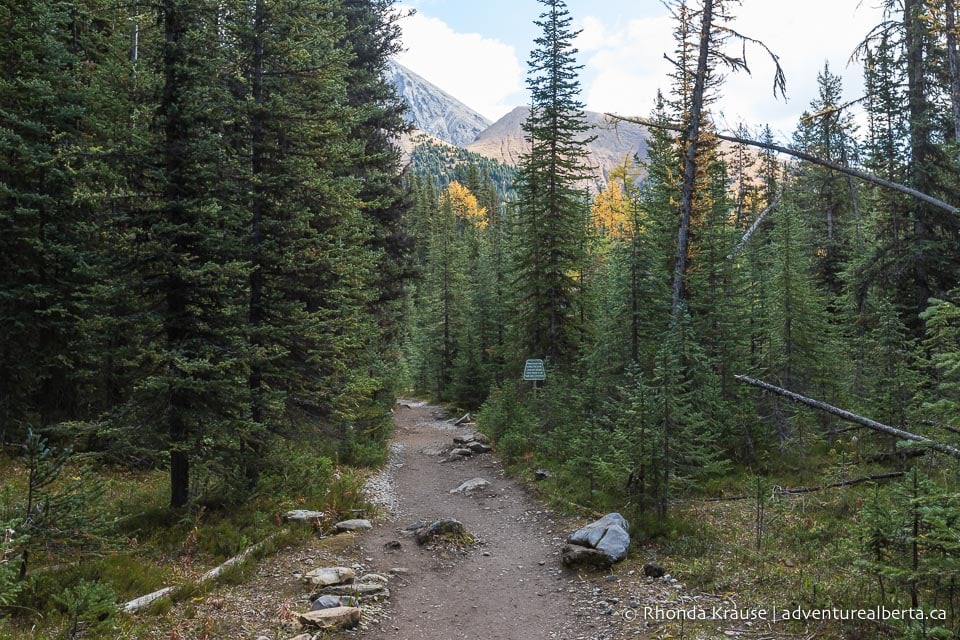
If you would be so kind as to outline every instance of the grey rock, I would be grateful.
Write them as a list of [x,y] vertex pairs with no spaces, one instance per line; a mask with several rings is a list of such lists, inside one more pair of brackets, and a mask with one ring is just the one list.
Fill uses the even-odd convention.
[[318,597],[322,595],[349,596],[361,597],[379,593],[385,590],[384,585],[379,583],[355,583],[357,584],[336,585],[325,587],[319,590]]
[[620,513],[610,513],[598,520],[587,525],[569,536],[565,542],[598,550],[608,555],[613,562],[617,562],[625,558],[630,544],[630,538],[627,530],[629,525]]
[[346,567],[324,567],[309,571],[303,577],[304,581],[310,584],[322,586],[328,586],[352,583],[356,575],[354,570]]
[[359,602],[356,597],[348,596],[320,595],[311,603],[310,611],[345,606],[353,607],[358,606]]
[[418,544],[422,545],[435,538],[443,536],[464,537],[469,535],[464,525],[459,521],[453,518],[445,518],[436,520],[416,531],[416,539]]
[[477,432],[472,437],[473,441],[483,444],[490,444],[489,437],[485,434]]
[[365,530],[373,529],[370,521],[365,519],[352,519],[350,520],[342,521],[335,524],[334,526],[337,532],[343,532]]
[[565,544],[561,551],[561,560],[564,566],[571,568],[584,566],[600,569],[608,569],[613,563],[612,559],[604,552],[594,549],[582,546],[570,544]]
[[466,481],[459,485],[457,488],[450,490],[450,493],[468,494],[478,490],[490,488],[490,482],[482,478],[477,477]]
[[653,578],[659,578],[664,577],[665,573],[665,568],[661,564],[657,563],[646,563],[643,568],[643,572],[646,577]]
[[325,513],[319,511],[305,510],[292,510],[282,515],[283,522],[289,522],[313,524],[326,517]]
[[457,435],[453,437],[454,444],[466,445],[467,444],[474,441],[475,439],[474,435],[470,434],[464,435]]
[[471,442],[466,446],[474,453],[480,454],[489,452],[493,449],[490,446],[479,442]]
[[451,455],[454,456],[468,457],[473,455],[473,451],[467,448],[456,448],[451,451]]
[[363,584],[373,584],[388,585],[389,579],[385,576],[380,574],[374,573],[368,573],[359,578],[358,583]]
[[550,471],[542,469],[537,469],[534,473],[535,480],[540,481],[548,479],[554,476]]
[[480,132],[489,127],[489,120],[415,73],[400,64],[390,61],[387,76],[409,107],[407,119],[418,128],[454,145],[464,146],[474,141]]
[[391,551],[401,550],[402,546],[401,542],[397,540],[391,540],[383,545],[384,550]]
[[361,615],[361,609],[354,607],[335,607],[333,608],[310,611],[299,616],[299,621],[306,627],[312,626],[322,628],[350,628],[357,625],[360,621]]

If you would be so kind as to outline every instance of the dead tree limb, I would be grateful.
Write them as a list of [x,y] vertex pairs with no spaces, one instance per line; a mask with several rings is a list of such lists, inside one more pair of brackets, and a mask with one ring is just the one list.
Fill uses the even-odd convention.
[[[845,174],[850,175],[886,188],[901,192],[924,201],[954,214],[960,213],[960,209],[932,196],[901,184],[884,179],[854,168],[842,165],[793,149],[779,145],[739,137],[727,134],[713,133],[716,137],[723,140],[783,153]],[[679,132],[683,132],[682,128],[676,125],[657,122],[642,118],[628,117],[608,113],[604,114],[613,119],[645,126]]]
[[755,220],[745,233],[733,250],[727,257],[728,261],[732,259],[741,252],[746,244],[759,227],[765,218],[775,207],[779,202],[782,196],[781,191],[766,208],[762,210]]
[[[771,491],[775,495],[791,495],[811,493],[833,488],[851,486],[868,482],[896,478],[904,476],[906,472],[885,472],[843,481],[813,486],[799,487],[792,488],[786,487],[776,487]],[[719,502],[734,501],[750,499],[755,499],[757,495],[739,495],[707,499],[706,502]]]
[[926,437],[899,429],[850,412],[821,401],[816,400],[765,382],[742,375],[734,375],[735,379],[744,383],[782,396],[794,401],[831,414],[840,418],[901,439],[922,443],[934,450],[960,459],[960,449],[949,445],[938,443]]
[[960,428],[955,427],[949,424],[938,421],[930,420],[922,420],[921,423],[927,425],[936,427],[941,428],[956,434],[960,435]]

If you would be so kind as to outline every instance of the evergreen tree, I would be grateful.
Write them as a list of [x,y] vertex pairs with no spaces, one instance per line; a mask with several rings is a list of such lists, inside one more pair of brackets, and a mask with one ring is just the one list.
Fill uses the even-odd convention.
[[586,162],[587,126],[579,97],[578,66],[575,61],[576,50],[572,43],[577,33],[570,30],[572,20],[562,0],[539,0],[546,8],[535,23],[542,30],[528,63],[529,73],[527,83],[531,93],[531,110],[523,128],[531,147],[530,152],[522,156],[517,185],[519,200],[513,273],[515,308],[522,352],[531,357],[548,357],[554,364],[575,362],[583,330],[578,316],[579,276],[583,266],[585,243],[585,227],[589,211],[585,192],[577,185],[588,176]]

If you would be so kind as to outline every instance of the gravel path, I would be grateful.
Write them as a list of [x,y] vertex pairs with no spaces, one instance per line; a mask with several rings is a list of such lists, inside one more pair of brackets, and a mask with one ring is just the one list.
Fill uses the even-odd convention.
[[[393,482],[378,479],[374,484],[374,500],[381,504],[396,504],[391,522],[382,523],[357,542],[368,565],[381,568],[402,567],[408,570],[392,587],[390,604],[377,624],[366,625],[361,634],[369,638],[469,640],[528,640],[570,638],[603,638],[604,634],[568,634],[569,629],[583,627],[575,600],[577,577],[560,567],[559,549],[569,524],[529,496],[515,481],[506,477],[496,457],[485,453],[462,461],[446,463],[438,452],[451,445],[454,434],[471,432],[468,428],[455,428],[437,417],[437,407],[403,400],[395,412],[394,457],[387,469]],[[401,529],[420,520],[454,516],[477,538],[477,543],[464,549],[418,547]],[[449,493],[462,482],[477,476],[488,480],[492,486],[469,496]],[[387,550],[384,545],[399,540],[400,550]]]

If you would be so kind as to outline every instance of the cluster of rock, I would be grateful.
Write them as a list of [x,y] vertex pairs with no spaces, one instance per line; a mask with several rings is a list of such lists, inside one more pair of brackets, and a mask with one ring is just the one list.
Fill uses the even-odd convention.
[[312,570],[303,576],[303,581],[317,589],[310,595],[311,606],[308,611],[299,615],[298,619],[304,627],[328,628],[350,628],[359,624],[362,612],[361,607],[366,603],[380,601],[389,597],[388,578],[382,574],[370,573],[357,577],[355,570],[347,567],[323,567]]
[[451,462],[465,459],[477,454],[482,454],[491,452],[492,448],[489,444],[489,440],[483,433],[473,433],[454,436],[453,441],[453,447],[448,453],[448,457],[441,462]]
[[561,551],[561,560],[566,567],[587,566],[605,569],[626,558],[630,543],[627,522],[620,513],[610,513],[580,529],[567,537],[566,542]]

